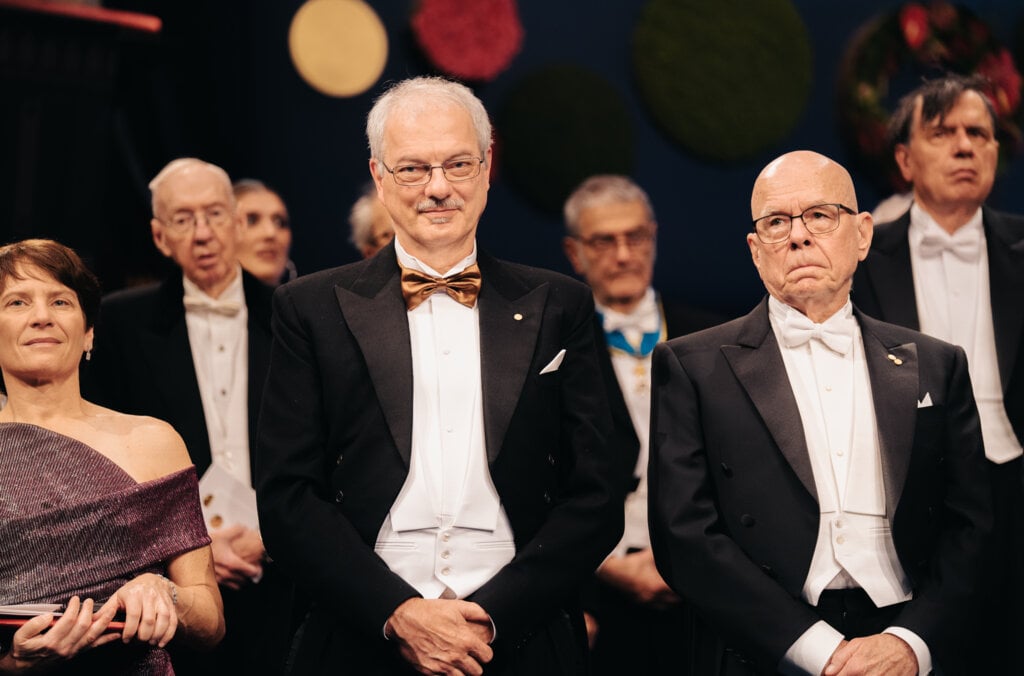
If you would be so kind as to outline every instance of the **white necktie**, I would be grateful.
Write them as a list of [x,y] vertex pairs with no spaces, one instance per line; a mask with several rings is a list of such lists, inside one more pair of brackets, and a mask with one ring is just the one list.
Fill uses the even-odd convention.
[[816,339],[837,353],[844,355],[848,353],[852,344],[854,330],[856,321],[853,317],[843,316],[839,313],[831,317],[822,324],[815,323],[804,315],[796,311],[790,311],[781,327],[781,333],[783,340],[787,347],[797,347],[806,343],[812,339]]
[[944,234],[928,232],[922,237],[919,249],[921,255],[928,258],[940,256],[943,251],[949,251],[965,262],[973,262],[978,260],[980,252],[980,243],[976,232],[964,229],[957,232],[951,237]]

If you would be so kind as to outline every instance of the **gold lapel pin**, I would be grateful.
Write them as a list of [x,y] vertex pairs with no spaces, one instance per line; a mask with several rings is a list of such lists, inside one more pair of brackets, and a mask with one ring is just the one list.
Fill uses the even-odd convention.
[[903,360],[899,358],[892,354],[887,354],[887,358],[893,362],[894,364],[898,366],[903,364]]
[[520,321],[523,319],[523,315],[519,313],[514,313],[513,317],[515,321]]

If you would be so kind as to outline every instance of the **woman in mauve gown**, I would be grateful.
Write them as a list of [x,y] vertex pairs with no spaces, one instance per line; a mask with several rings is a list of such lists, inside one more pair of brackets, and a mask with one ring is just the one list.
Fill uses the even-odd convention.
[[0,417],[0,605],[65,604],[61,615],[46,613],[0,633],[0,674],[41,673],[168,675],[175,673],[164,648],[171,641],[212,648],[225,633],[222,607],[198,499],[196,474],[180,436],[167,424],[153,418],[125,415],[84,401],[79,392],[79,363],[90,356],[100,298],[99,284],[74,251],[54,241],[36,239],[0,247],[0,371],[7,400]]

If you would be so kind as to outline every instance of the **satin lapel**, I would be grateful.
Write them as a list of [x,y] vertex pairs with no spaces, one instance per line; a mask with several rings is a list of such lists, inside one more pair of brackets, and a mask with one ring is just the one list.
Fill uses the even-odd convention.
[[1004,394],[1009,384],[1024,329],[1024,305],[1021,301],[1021,295],[1024,291],[1024,240],[1015,240],[1002,223],[1000,216],[986,209],[984,215],[989,263],[990,290],[993,324],[999,370]]
[[366,364],[392,437],[403,460],[408,468],[411,454],[413,404],[413,377],[410,335],[406,308],[401,294],[399,269],[393,255],[386,257],[383,252],[369,263],[366,276],[357,281],[352,290],[336,286],[335,292],[347,324],[355,338]]
[[886,321],[919,330],[919,325],[908,237],[909,211],[905,215],[876,235],[876,240],[872,248],[872,253],[862,264],[868,266],[870,279],[881,311],[881,315]]
[[481,254],[480,261],[482,284],[478,301],[480,335],[482,396],[485,427],[485,440],[489,462],[494,462],[503,444],[510,420],[515,410],[531,365],[548,295],[547,283],[531,288],[509,274],[502,263]]
[[914,439],[914,432],[917,416],[917,401],[919,386],[917,343],[902,344],[888,337],[884,324],[870,318],[857,311],[856,316],[861,325],[863,342],[873,401],[885,489],[887,515],[891,521],[898,505],[908,471]]
[[186,441],[190,455],[200,474],[208,468],[212,460],[209,445],[209,438],[184,314],[182,275],[176,274],[161,285],[158,294],[158,313],[154,322],[142,328],[137,349],[146,356],[146,361],[153,369],[151,373],[135,375],[148,381],[160,394],[164,405],[179,432]]
[[250,274],[243,271],[243,285],[248,318],[247,325],[248,351],[248,418],[251,476],[256,477],[255,459],[256,455],[255,450],[258,431],[258,420],[269,363],[272,338],[270,324],[272,290]]
[[780,351],[768,319],[767,300],[746,317],[737,345],[724,345],[721,349],[739,382],[746,391],[780,450],[810,495],[817,501],[817,493],[801,418]]

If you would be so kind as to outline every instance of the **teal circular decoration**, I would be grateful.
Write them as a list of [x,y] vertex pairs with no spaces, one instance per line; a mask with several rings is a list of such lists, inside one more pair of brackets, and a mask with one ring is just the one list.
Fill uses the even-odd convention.
[[627,107],[618,91],[608,82],[593,72],[574,65],[554,65],[535,71],[512,87],[497,115],[498,153],[502,175],[535,206],[551,214],[561,214],[564,199],[586,178],[597,173],[631,174],[633,152],[632,125]]
[[699,158],[728,162],[748,159],[780,142],[794,128],[804,108],[812,82],[812,51],[803,21],[789,0],[652,0],[644,8],[633,32],[633,69],[640,94],[658,125],[675,141]]

